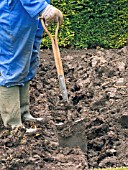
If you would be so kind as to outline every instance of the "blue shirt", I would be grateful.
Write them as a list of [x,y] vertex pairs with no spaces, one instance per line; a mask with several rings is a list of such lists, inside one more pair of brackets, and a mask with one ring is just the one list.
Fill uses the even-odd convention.
[[36,74],[39,63],[39,51],[42,37],[43,29],[41,23],[38,18],[38,14],[47,7],[48,4],[50,3],[49,0],[9,0],[7,1],[4,0],[0,1],[0,86],[4,86],[8,87],[18,85],[24,85],[24,83],[32,79],[35,75]]

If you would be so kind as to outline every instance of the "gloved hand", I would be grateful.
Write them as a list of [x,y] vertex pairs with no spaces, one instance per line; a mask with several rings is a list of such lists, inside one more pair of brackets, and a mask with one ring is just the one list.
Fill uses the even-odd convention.
[[63,21],[63,15],[61,11],[55,7],[51,5],[48,5],[42,13],[41,16],[41,18],[44,18],[46,23],[47,24],[51,22],[58,22],[58,20],[61,25]]

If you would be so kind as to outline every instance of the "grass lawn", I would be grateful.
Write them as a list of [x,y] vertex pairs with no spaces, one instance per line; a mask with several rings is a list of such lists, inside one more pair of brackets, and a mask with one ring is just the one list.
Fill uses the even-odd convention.
[[107,168],[99,169],[101,168],[97,169],[92,169],[95,170],[128,170],[128,167],[121,167],[119,168]]

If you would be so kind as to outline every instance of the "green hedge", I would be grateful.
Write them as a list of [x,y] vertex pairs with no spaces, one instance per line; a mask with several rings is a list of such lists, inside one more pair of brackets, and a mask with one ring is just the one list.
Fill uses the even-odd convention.
[[[125,45],[126,45],[128,38],[128,9],[127,0],[54,0],[50,2],[55,6],[62,10],[64,15],[64,23],[61,27],[59,33],[59,44],[61,47],[88,48],[94,48],[98,46],[105,48],[120,48]],[[46,34],[43,40],[43,46],[46,47],[50,47],[51,43],[48,37],[47,38]]]

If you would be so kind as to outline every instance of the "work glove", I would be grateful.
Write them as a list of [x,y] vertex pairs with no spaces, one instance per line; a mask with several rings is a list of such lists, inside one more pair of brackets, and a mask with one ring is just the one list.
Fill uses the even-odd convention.
[[61,25],[63,21],[63,15],[61,11],[55,7],[51,5],[48,5],[45,9],[41,14],[41,18],[44,18],[45,20],[46,25],[52,22],[59,22]]

